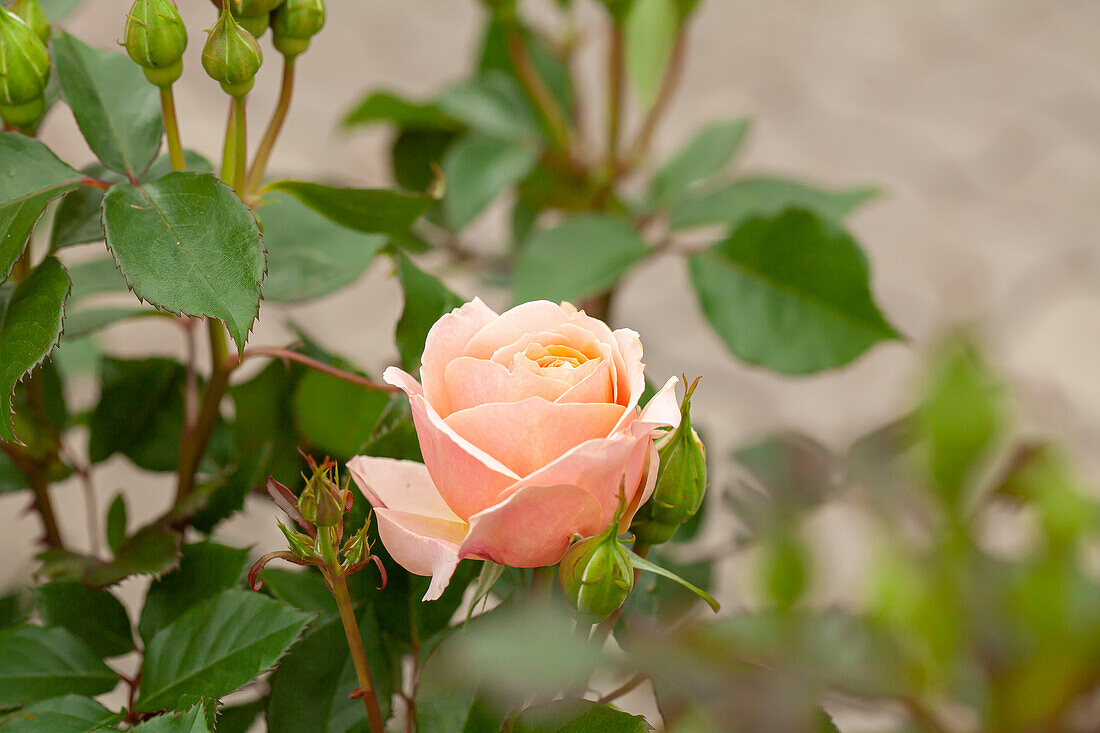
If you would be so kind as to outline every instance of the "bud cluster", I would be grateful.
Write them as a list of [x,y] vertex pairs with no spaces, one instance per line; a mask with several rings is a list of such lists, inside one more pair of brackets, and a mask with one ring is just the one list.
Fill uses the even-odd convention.
[[[0,6],[0,115],[7,123],[19,127],[30,126],[37,122],[45,112],[45,91],[50,75],[50,59],[44,40],[25,19]],[[33,19],[33,10],[28,10],[28,4],[23,4],[21,9]]]

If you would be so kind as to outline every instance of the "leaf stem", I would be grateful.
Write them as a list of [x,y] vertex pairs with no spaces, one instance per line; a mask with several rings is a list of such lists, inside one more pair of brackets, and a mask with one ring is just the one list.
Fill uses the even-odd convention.
[[513,24],[508,31],[507,38],[508,53],[517,73],[518,78],[544,120],[555,145],[562,152],[570,154],[572,149],[571,136],[569,125],[560,107],[541,77],[527,51],[520,28],[517,24]]
[[34,501],[33,506],[42,520],[45,542],[49,547],[60,548],[64,546],[56,516],[48,490],[47,468],[22,453],[15,445],[3,441],[0,446],[16,466],[25,476],[34,494]]
[[172,87],[168,86],[160,87],[160,95],[167,145],[173,170],[180,171],[186,170],[186,165],[180,138],[180,134]]
[[229,106],[228,117],[224,142],[221,173],[221,180],[226,183],[232,185],[236,155],[235,134],[235,116],[236,106],[234,100],[231,100]]
[[638,673],[617,688],[598,699],[597,703],[602,705],[609,703],[631,692],[649,679],[648,675],[642,673]]
[[621,130],[621,116],[625,92],[624,53],[624,40],[621,27],[616,23],[612,23],[608,60],[608,104],[607,167],[613,176],[617,166],[619,142]]
[[234,154],[235,161],[234,165],[233,186],[238,196],[243,199],[245,194],[246,169],[247,165],[247,139],[246,106],[247,94],[234,97]]
[[640,163],[647,155],[656,129],[673,98],[682,76],[686,52],[686,28],[682,26],[676,38],[670,61],[656,99],[646,116],[625,160],[618,165],[617,176],[627,172]]
[[241,362],[250,357],[257,356],[268,356],[283,359],[300,363],[310,368],[350,383],[358,385],[370,390],[388,392],[399,392],[400,389],[391,385],[375,382],[359,375],[337,368],[288,349],[273,347],[247,348],[240,358]]
[[254,192],[259,188],[268,164],[272,151],[285,122],[290,107],[294,86],[295,56],[284,56],[284,62],[282,82],[279,100],[255,156],[247,178],[245,190],[250,193]]
[[[384,723],[358,626],[345,578],[334,558],[330,558],[323,566],[337,604],[355,668],[359,687],[355,694],[363,700],[367,712],[371,733],[384,733]],[[322,543],[327,544],[331,541],[327,538]]]
[[228,386],[229,376],[236,365],[228,363],[228,350],[224,326],[216,318],[207,318],[212,361],[212,372],[204,393],[198,416],[193,427],[186,434],[180,449],[179,477],[177,486],[176,499],[177,503],[193,491],[197,470],[219,416],[221,400]]

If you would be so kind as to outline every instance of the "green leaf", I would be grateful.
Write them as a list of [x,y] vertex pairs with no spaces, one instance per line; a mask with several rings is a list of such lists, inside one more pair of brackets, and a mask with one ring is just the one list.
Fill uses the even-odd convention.
[[88,453],[92,463],[102,462],[116,453],[121,453],[142,468],[154,471],[171,471],[177,468],[179,447],[183,434],[182,422],[186,368],[177,362],[159,357],[132,361],[107,357],[102,360],[100,368],[100,399],[91,416]]
[[342,122],[345,127],[361,126],[376,123],[389,123],[399,127],[427,130],[456,130],[461,128],[461,124],[446,113],[434,102],[414,102],[389,91],[376,91],[366,97],[346,115]]
[[331,592],[319,572],[312,570],[298,571],[269,566],[264,569],[262,577],[264,588],[274,597],[303,611],[321,614],[318,621],[327,621],[338,617],[339,611]]
[[104,257],[85,261],[72,265],[67,268],[72,281],[71,302],[76,303],[88,297],[101,294],[123,292],[127,291],[126,283],[113,259],[109,257]]
[[207,703],[202,702],[179,714],[165,714],[159,715],[130,729],[134,733],[214,733],[208,722],[208,710]]
[[147,575],[158,576],[174,567],[178,561],[180,550],[180,535],[177,531],[158,523],[145,527],[126,539],[120,546],[111,562],[107,563],[97,562],[91,563],[84,572],[83,582],[91,586],[102,587],[113,585],[132,575]]
[[22,283],[0,286],[0,397],[3,401],[3,408],[0,412],[0,439],[16,440],[11,415],[11,397],[19,381],[46,358],[60,338],[64,316],[64,304],[70,289],[68,274],[56,259],[49,257],[39,264]]
[[81,185],[83,174],[59,160],[51,150],[36,140],[14,132],[0,134],[0,207],[41,195],[47,195],[51,198],[58,196]]
[[53,58],[60,80],[62,94],[72,110],[82,134],[97,157],[109,168],[136,180],[149,166],[159,151],[163,125],[157,88],[147,82],[140,68],[124,54],[100,51],[87,46],[72,35],[63,32],[53,38],[51,45]]
[[16,712],[1,726],[5,733],[85,733],[111,727],[121,722],[123,716],[109,710],[91,698],[78,695],[65,695],[36,703]]
[[623,31],[626,70],[635,92],[644,107],[650,107],[656,99],[675,47],[680,26],[679,14],[674,0],[635,0],[626,18]]
[[655,206],[664,206],[674,203],[695,184],[704,181],[726,167],[742,146],[750,127],[750,120],[745,118],[713,123],[703,128],[682,148],[662,165],[650,181],[649,198]]
[[79,582],[68,580],[57,580],[38,588],[38,607],[45,625],[64,628],[82,640],[98,655],[105,658],[126,654],[134,648],[130,622],[125,609],[119,600],[107,590],[88,588]]
[[216,729],[216,733],[248,733],[253,727],[255,721],[267,706],[267,701],[264,697],[247,703],[223,708],[219,710]]
[[94,333],[106,327],[120,322],[137,318],[162,316],[159,312],[146,307],[134,306],[121,306],[119,307],[108,307],[79,310],[68,315],[65,331],[67,339],[80,338]]
[[687,198],[678,203],[673,211],[670,227],[677,230],[700,226],[722,224],[735,228],[750,218],[760,216],[775,216],[790,208],[806,209],[825,219],[839,222],[861,204],[878,195],[877,189],[864,187],[833,192],[785,179],[765,177],[752,177],[743,179],[699,198]]
[[316,299],[354,283],[372,262],[378,250],[386,241],[385,236],[364,234],[335,224],[287,194],[275,193],[265,197],[264,206],[256,211],[263,225],[264,241],[268,259],[268,274],[264,283],[264,298],[273,302],[295,302]]
[[536,231],[529,239],[522,251],[516,269],[513,298],[516,303],[540,299],[575,301],[611,288],[634,265],[644,259],[649,250],[648,245],[627,219],[610,215],[588,214],[566,219],[553,228]]
[[104,198],[103,206],[106,240],[125,279],[138,297],[161,309],[174,313],[218,318],[225,323],[239,350],[243,350],[245,340],[258,314],[261,281],[265,270],[265,259],[258,226],[250,209],[228,187],[209,174],[174,172],[145,185],[118,184]]
[[692,282],[705,316],[731,352],[747,363],[763,366],[785,374],[807,374],[845,365],[879,341],[901,338],[897,331],[887,322],[871,297],[867,261],[857,244],[845,230],[806,211],[793,210],[773,218],[755,218],[744,224],[728,239],[689,259]]
[[117,553],[126,538],[127,520],[127,508],[125,498],[122,493],[117,493],[108,509],[105,525],[106,538],[108,546],[113,553]]
[[301,436],[317,449],[341,457],[351,457],[369,440],[379,419],[391,399],[388,393],[365,388],[316,371],[309,371],[300,379],[294,393],[293,404],[295,423]]
[[694,593],[706,602],[716,614],[720,609],[720,604],[708,593],[681,578],[674,573],[651,562],[631,551],[628,551],[633,565],[636,569],[650,572],[673,581]]
[[283,191],[292,195],[305,205],[343,227],[369,234],[401,234],[407,231],[421,214],[431,205],[433,200],[429,197],[386,189],[361,189],[327,186],[309,182],[282,180],[269,183],[266,190]]
[[394,256],[397,272],[404,294],[404,305],[402,314],[396,326],[395,338],[403,368],[413,374],[419,367],[427,335],[432,325],[443,315],[462,305],[464,300],[450,290],[438,279],[420,269],[403,253],[397,252]]
[[10,589],[0,596],[0,629],[22,624],[27,619],[31,612],[32,601],[28,600],[30,594],[25,592],[21,589]]
[[202,697],[222,697],[271,667],[298,638],[311,616],[250,591],[226,590],[190,609],[155,635],[147,647],[142,668],[142,683],[139,697],[133,707],[138,710],[182,709]]
[[[272,733],[296,733],[307,730],[318,733],[342,733],[353,730],[362,730],[366,715],[362,702],[348,695],[359,686],[342,624],[339,619],[331,619],[312,630],[285,658],[270,680],[271,694],[267,715],[268,730]],[[388,718],[393,690],[393,673],[381,646],[377,620],[372,605],[366,604],[358,614],[358,624],[383,716]]]
[[222,591],[235,586],[243,576],[248,563],[248,550],[234,548],[210,542],[200,542],[183,546],[178,568],[154,581],[149,587],[138,625],[139,634],[146,643],[161,629],[169,624],[194,605]]
[[445,185],[443,205],[449,224],[454,231],[459,231],[467,225],[506,189],[522,180],[537,165],[539,153],[526,144],[475,134],[468,134],[457,141],[449,148],[442,162]]
[[436,179],[437,171],[441,169],[444,156],[455,140],[459,138],[460,133],[450,130],[424,130],[412,128],[404,128],[396,136],[391,147],[391,164],[395,181],[405,189],[422,193],[428,193]]
[[516,720],[512,728],[515,733],[647,733],[650,729],[643,717],[631,715],[607,705],[602,705],[593,701],[565,699],[526,709]]
[[109,692],[118,684],[118,678],[85,643],[65,629],[23,625],[0,630],[0,657],[4,662],[0,667],[0,708],[24,705],[68,694],[76,694],[94,696]]
[[505,73],[518,82],[519,78],[509,47],[512,33],[518,34],[533,68],[561,109],[566,111],[574,109],[576,97],[572,82],[572,75],[559,50],[552,47],[541,34],[533,30],[513,17],[503,18],[496,16],[488,23],[482,42],[478,67],[482,74]]
[[518,82],[506,74],[498,72],[488,72],[478,80],[461,83],[445,91],[437,101],[439,107],[452,117],[464,123],[474,130],[488,136],[511,140],[534,140],[540,137],[540,125]]
[[81,0],[40,0],[40,4],[42,8],[51,22],[55,23],[63,19],[75,9],[80,4]]
[[235,406],[235,417],[232,427],[235,448],[241,456],[264,456],[257,468],[258,477],[265,481],[269,475],[287,486],[294,487],[301,479],[302,462],[297,452],[298,442],[293,423],[292,395],[304,368],[296,365],[288,366],[279,360],[274,360],[251,379],[231,386],[229,392]]
[[34,228],[50,200],[50,194],[42,194],[0,207],[0,284],[6,281],[13,267],[20,257]]

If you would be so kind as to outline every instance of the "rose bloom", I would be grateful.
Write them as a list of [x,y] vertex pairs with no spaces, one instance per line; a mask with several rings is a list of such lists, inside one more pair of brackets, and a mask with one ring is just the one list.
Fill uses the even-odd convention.
[[604,531],[613,520],[623,491],[628,505],[619,525],[624,532],[636,510],[651,495],[656,477],[657,451],[651,447],[661,428],[677,426],[680,416],[672,378],[642,411],[637,407],[645,386],[639,334],[627,329],[613,330],[567,303],[528,302],[499,315],[477,298],[441,318],[428,333],[421,368],[422,385],[398,367],[387,368],[383,379],[407,393],[425,463],[358,455],[347,464],[352,476],[373,507],[381,539],[393,559],[413,574],[433,576],[424,601],[439,598],[461,558],[475,558],[515,567],[537,567],[558,563],[574,535],[585,537]]

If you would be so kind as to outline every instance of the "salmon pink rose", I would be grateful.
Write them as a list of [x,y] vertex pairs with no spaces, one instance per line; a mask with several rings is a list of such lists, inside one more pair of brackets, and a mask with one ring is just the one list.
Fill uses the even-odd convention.
[[427,336],[421,367],[422,384],[395,366],[385,370],[384,379],[407,393],[425,463],[359,456],[348,463],[352,477],[374,508],[381,539],[394,560],[414,574],[433,576],[424,600],[439,598],[461,558],[475,558],[520,568],[553,565],[562,558],[573,535],[592,536],[604,530],[613,519],[624,487],[628,506],[620,526],[625,531],[636,509],[650,496],[657,473],[653,440],[663,427],[674,427],[680,419],[672,378],[642,411],[637,407],[645,386],[639,334],[627,329],[614,330],[567,303],[529,302],[498,315],[477,298],[439,319]]

